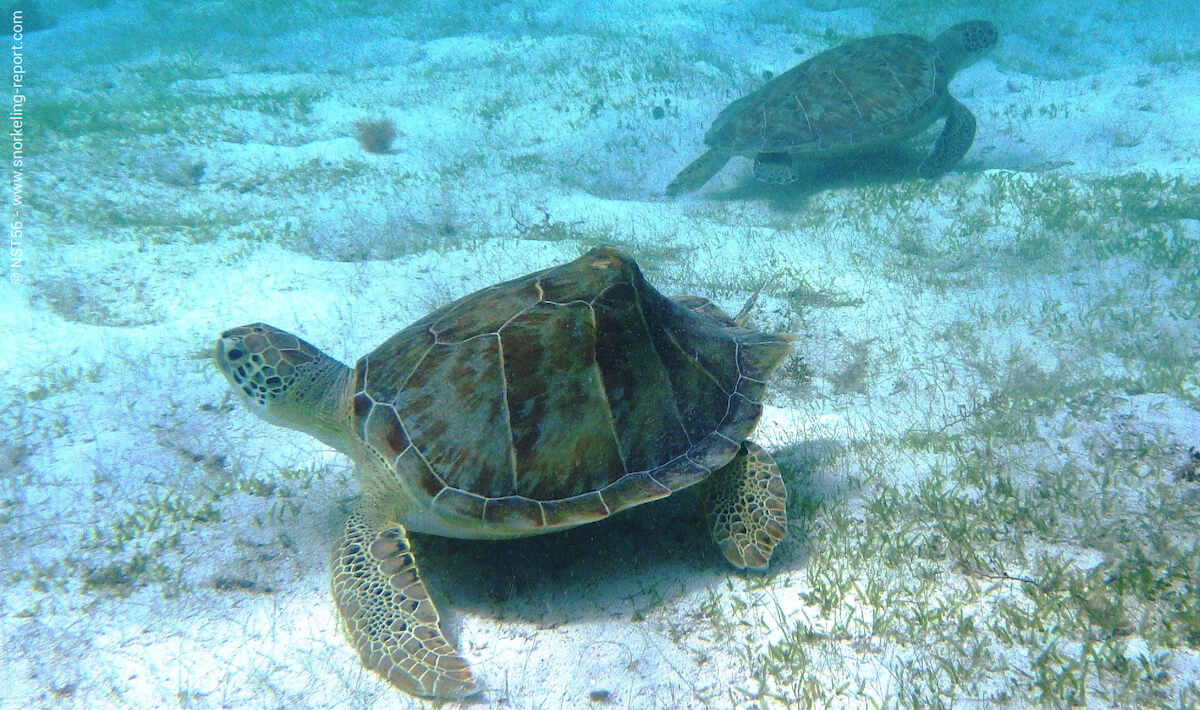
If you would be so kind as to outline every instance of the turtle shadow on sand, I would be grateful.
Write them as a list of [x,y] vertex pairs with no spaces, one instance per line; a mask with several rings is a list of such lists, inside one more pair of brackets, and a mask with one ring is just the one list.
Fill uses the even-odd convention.
[[897,145],[859,155],[814,161],[807,165],[797,167],[797,180],[788,184],[773,184],[761,182],[749,173],[728,188],[711,192],[710,199],[721,202],[764,200],[775,210],[786,212],[799,212],[807,208],[810,198],[824,191],[874,185],[894,185],[917,178],[917,168],[924,158],[919,145]]
[[[432,561],[423,569],[435,597],[443,597],[456,617],[468,616],[497,621],[513,621],[551,628],[574,623],[587,623],[622,617],[630,621],[671,605],[674,601],[707,589],[715,589],[729,576],[751,578],[765,573],[732,570],[714,544],[704,517],[703,488],[691,488],[639,509],[622,512],[599,522],[558,533],[506,541],[462,540],[413,534],[413,544],[419,556]],[[804,533],[814,512],[842,493],[811,484],[812,473],[841,448],[833,440],[810,440],[772,451],[781,465],[789,498],[789,534],[776,550],[766,575],[804,568],[809,554]]]
[[414,535],[414,545],[424,558],[441,560],[424,568],[435,596],[444,596],[458,613],[491,619],[527,622],[546,628],[570,622],[584,622],[645,613],[667,599],[685,593],[712,574],[725,575],[727,567],[711,540],[700,501],[694,491],[683,491],[644,509],[619,513],[606,520],[554,534],[508,541],[462,540]]

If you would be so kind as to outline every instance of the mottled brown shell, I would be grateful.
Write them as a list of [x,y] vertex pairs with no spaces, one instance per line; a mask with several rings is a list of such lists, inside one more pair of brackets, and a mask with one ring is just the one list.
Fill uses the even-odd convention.
[[354,429],[415,498],[431,501],[432,511],[448,519],[474,521],[489,529],[520,532],[576,525],[666,495],[699,481],[730,460],[758,422],[765,377],[790,350],[790,338],[739,328],[713,304],[700,298],[667,299],[646,282],[634,261],[617,249],[601,247],[575,261],[476,292],[442,308],[401,331],[356,363]]
[[895,34],[856,40],[822,53],[779,75],[753,93],[729,105],[718,116],[704,138],[707,145],[736,154],[783,152],[800,155],[836,154],[903,139],[924,128],[937,115],[949,78],[941,67],[936,48],[928,41],[915,35]]

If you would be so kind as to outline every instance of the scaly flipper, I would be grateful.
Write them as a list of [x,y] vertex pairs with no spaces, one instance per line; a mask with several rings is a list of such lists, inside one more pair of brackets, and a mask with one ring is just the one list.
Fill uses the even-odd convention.
[[683,169],[665,189],[665,194],[672,197],[699,189],[723,168],[731,157],[729,153],[710,149]]
[[442,699],[462,698],[477,692],[478,688],[466,663],[442,634],[439,625],[439,615],[428,594],[410,550],[405,529],[397,524],[375,524],[363,511],[356,509],[346,522],[343,538],[334,550],[332,569],[332,592],[344,631],[366,666],[400,689],[420,697]]
[[976,120],[972,113],[962,104],[952,97],[946,96],[949,103],[947,115],[942,132],[936,140],[931,153],[917,170],[922,178],[930,179],[938,176],[947,171],[960,161],[972,144],[976,130]]
[[791,156],[786,153],[760,153],[755,157],[753,170],[756,177],[759,181],[769,184],[784,185],[790,184],[799,179],[799,174],[792,165]]
[[784,538],[787,523],[786,504],[787,492],[777,465],[766,451],[752,442],[744,441],[737,457],[713,473],[708,482],[707,518],[713,538],[729,562],[737,568],[761,570],[767,567],[774,548]]

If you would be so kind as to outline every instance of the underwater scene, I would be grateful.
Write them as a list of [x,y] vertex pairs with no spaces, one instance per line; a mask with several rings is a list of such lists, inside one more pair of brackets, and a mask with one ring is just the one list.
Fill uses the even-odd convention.
[[1189,2],[912,1],[498,0],[9,0],[2,24],[10,46],[2,191],[11,244],[0,294],[0,709],[567,708],[693,709],[1200,708],[1200,15]]

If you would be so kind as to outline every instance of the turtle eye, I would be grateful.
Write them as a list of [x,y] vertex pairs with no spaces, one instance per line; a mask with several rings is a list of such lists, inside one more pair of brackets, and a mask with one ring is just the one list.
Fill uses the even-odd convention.
[[229,361],[234,361],[239,360],[245,355],[244,351],[237,348],[234,348],[226,352],[226,356]]

